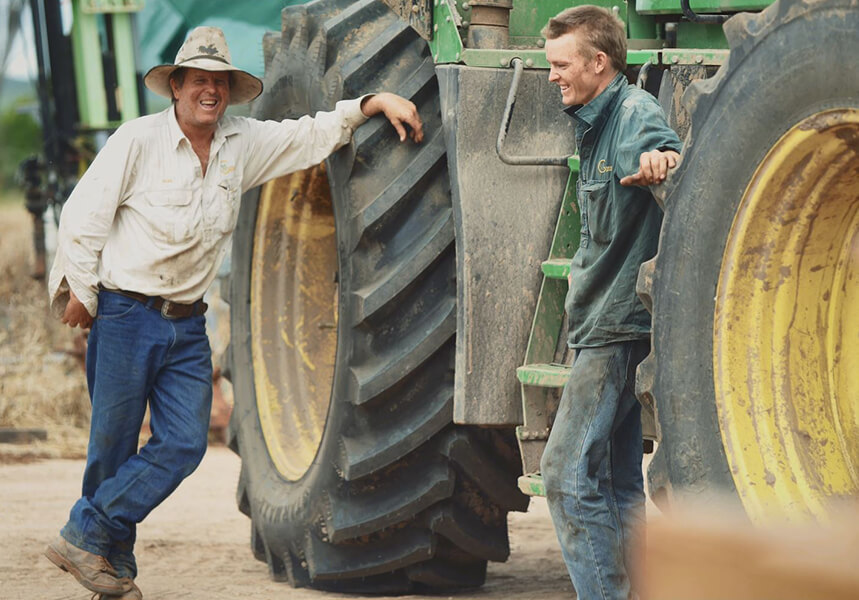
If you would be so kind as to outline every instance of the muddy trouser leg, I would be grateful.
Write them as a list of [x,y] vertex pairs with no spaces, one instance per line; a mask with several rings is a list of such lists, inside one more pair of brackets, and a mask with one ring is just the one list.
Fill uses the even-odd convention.
[[635,395],[635,377],[637,366],[649,354],[650,346],[648,341],[632,342],[626,365],[626,386],[623,393],[624,401],[620,404],[631,407],[625,417],[617,421],[611,435],[610,465],[611,479],[611,496],[616,504],[621,523],[620,540],[624,550],[625,564],[633,589],[640,589],[642,584],[641,568],[646,536],[644,483],[642,470],[643,448],[641,421],[641,406]]
[[[69,520],[61,533],[71,544],[113,560],[120,576],[135,577],[136,569],[133,553],[136,525],[170,494],[198,465],[205,451],[211,402],[211,355],[203,316],[171,320],[131,298],[108,292],[100,292],[97,316],[88,341],[87,374],[93,408],[88,456],[81,497],[72,509]],[[152,435],[138,453],[137,442],[148,397]]]
[[569,381],[565,388],[541,466],[550,510],[566,564],[580,599],[626,599],[631,591],[627,563],[643,523],[644,497],[641,469],[642,445],[640,422],[640,407],[633,393],[635,366],[646,353],[647,342],[634,341],[578,350]]

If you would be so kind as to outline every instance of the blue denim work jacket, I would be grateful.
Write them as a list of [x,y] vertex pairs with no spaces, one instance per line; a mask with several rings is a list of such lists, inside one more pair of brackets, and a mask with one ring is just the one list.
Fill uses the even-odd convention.
[[649,189],[642,186],[620,186],[619,179],[638,172],[641,153],[656,149],[681,151],[681,141],[668,125],[661,107],[652,95],[627,83],[624,74],[618,74],[605,90],[587,105],[566,110],[576,122],[576,140],[580,158],[580,172],[577,184],[577,197],[581,218],[580,245],[571,262],[572,281],[565,304],[569,319],[568,345],[575,348],[597,347],[616,342],[648,338],[650,329],[650,316],[636,294],[635,287],[640,265],[656,254],[662,214]]

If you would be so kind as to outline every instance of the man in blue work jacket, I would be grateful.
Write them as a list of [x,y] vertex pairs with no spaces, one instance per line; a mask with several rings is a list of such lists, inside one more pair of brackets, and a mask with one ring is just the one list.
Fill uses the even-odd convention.
[[551,67],[549,80],[559,85],[566,111],[576,122],[576,139],[580,160],[577,198],[581,214],[581,241],[572,261],[566,307],[569,317],[568,343],[576,355],[541,464],[549,506],[568,570],[580,600],[635,598],[635,555],[644,524],[641,410],[633,391],[636,366],[649,352],[650,316],[634,291],[639,267],[656,253],[662,214],[647,186],[662,182],[679,157],[680,142],[653,96],[629,84],[625,76],[627,47],[625,25],[606,8],[579,6],[560,12],[545,28],[547,59]]

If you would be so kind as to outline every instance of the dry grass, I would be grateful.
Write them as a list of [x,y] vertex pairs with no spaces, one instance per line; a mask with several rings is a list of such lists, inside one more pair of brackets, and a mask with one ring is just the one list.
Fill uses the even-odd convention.
[[[24,445],[0,444],[0,463],[45,458],[79,458],[85,456],[90,416],[90,406],[81,354],[86,346],[80,330],[69,328],[50,316],[45,282],[32,279],[30,275],[33,259],[31,218],[20,194],[0,195],[0,428],[39,428],[48,431],[48,440]],[[206,297],[210,305],[207,322],[215,364],[219,365],[229,341],[229,308],[219,297],[217,284]],[[229,384],[221,380],[218,384],[221,393],[216,394],[213,423],[225,427],[232,401]],[[141,441],[146,441],[145,429]]]
[[50,317],[45,283],[31,279],[30,272],[32,262],[31,221],[20,196],[7,195],[0,200],[0,428],[42,428],[48,431],[48,440],[24,446],[0,444],[0,462],[41,457],[79,457],[84,455],[90,411],[84,371],[74,355],[76,330],[72,330]]

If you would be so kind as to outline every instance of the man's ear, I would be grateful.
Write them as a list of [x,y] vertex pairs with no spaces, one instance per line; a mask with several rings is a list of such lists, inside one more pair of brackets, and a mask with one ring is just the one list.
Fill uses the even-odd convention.
[[175,80],[171,76],[168,81],[171,91],[172,101],[176,102],[177,98],[177,94],[176,92],[180,89],[177,85]]
[[600,75],[607,69],[609,62],[608,57],[606,53],[601,51],[597,51],[594,56],[593,63],[594,61],[594,71],[596,75]]

